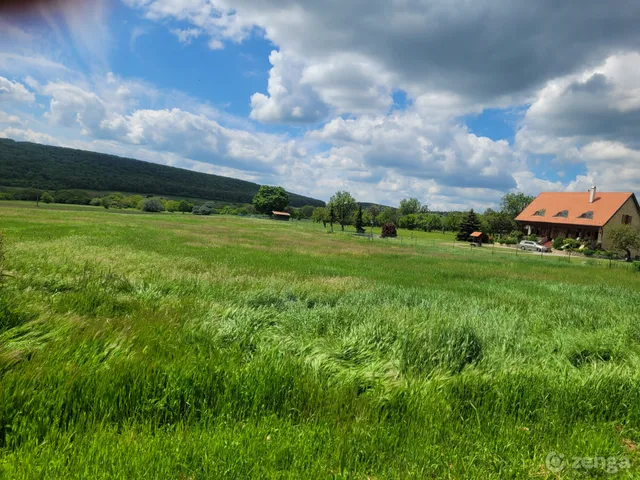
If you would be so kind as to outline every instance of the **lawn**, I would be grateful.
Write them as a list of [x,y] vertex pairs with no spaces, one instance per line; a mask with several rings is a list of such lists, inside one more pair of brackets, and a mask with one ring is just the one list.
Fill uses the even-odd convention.
[[[605,268],[584,262],[453,248],[446,234],[403,234],[403,241],[370,240],[346,234],[329,234],[318,224],[220,216],[202,217],[178,214],[126,214],[94,208],[61,209],[0,202],[0,228],[6,240],[6,277],[0,290],[0,478],[160,478],[183,479],[236,478],[511,478],[638,477],[640,426],[640,275],[627,268]],[[566,457],[564,468],[557,468],[560,457],[545,461],[553,451]]]

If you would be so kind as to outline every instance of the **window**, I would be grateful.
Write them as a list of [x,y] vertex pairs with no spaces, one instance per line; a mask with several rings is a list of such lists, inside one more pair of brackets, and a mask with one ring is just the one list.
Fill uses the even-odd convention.
[[554,217],[557,217],[568,218],[568,210],[563,210],[554,215]]
[[535,216],[540,216],[544,217],[546,213],[546,209],[540,209],[542,210],[538,210],[532,215]]
[[622,224],[625,225],[630,225],[632,222],[632,216],[628,215],[622,215]]
[[592,211],[587,211],[579,216],[578,218],[585,219],[593,219],[593,216],[594,212]]

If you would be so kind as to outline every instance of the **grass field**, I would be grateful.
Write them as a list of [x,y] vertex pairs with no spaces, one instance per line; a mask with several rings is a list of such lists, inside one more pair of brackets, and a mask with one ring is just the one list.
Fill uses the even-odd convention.
[[[161,478],[184,479],[235,478],[575,478],[637,478],[640,437],[640,275],[625,268],[611,269],[535,256],[493,255],[452,248],[449,236],[421,234],[415,242],[372,241],[343,234],[326,234],[321,226],[305,222],[287,223],[219,216],[125,214],[90,208],[68,210],[0,202],[0,230],[5,233],[8,276],[0,290],[0,478]],[[553,451],[566,456],[567,464],[560,472],[544,460]]]

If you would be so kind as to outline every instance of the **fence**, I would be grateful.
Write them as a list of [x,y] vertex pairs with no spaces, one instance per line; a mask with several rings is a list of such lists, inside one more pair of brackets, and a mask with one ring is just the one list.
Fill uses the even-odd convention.
[[429,250],[436,248],[442,251],[447,249],[464,254],[479,257],[483,255],[492,256],[501,255],[505,258],[509,256],[520,259],[533,259],[537,258],[550,264],[554,262],[596,267],[629,269],[634,264],[625,261],[619,257],[615,258],[592,256],[587,256],[571,251],[561,253],[553,252],[535,252],[523,251],[516,247],[500,246],[496,244],[486,244],[480,247],[471,245],[470,243],[453,240],[447,241],[434,238],[420,238],[416,236],[404,237],[400,236],[393,238],[388,237],[384,238],[370,233],[358,234],[351,231],[343,232],[337,228],[334,233],[362,239],[373,242],[381,242],[406,247]]

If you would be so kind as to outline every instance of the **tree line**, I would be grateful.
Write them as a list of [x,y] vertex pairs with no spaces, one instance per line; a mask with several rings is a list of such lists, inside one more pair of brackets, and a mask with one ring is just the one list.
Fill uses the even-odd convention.
[[[260,185],[247,181],[94,152],[16,141],[8,139],[0,139],[0,185],[22,189],[17,195],[11,194],[16,200],[35,200],[34,193],[66,191],[130,192],[143,195],[158,195],[184,197],[221,202],[250,204]],[[289,193],[291,205],[301,207],[306,205],[323,206],[323,201],[300,195]],[[59,201],[56,203],[67,203],[88,204],[92,197],[88,193],[84,196],[72,202]]]

